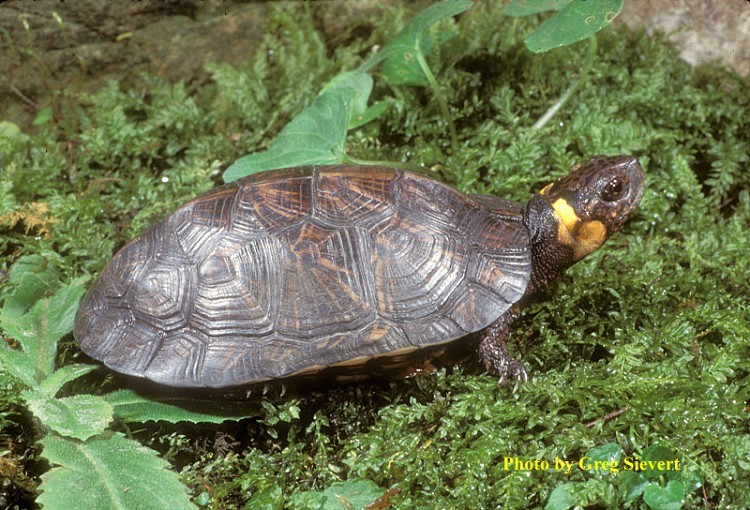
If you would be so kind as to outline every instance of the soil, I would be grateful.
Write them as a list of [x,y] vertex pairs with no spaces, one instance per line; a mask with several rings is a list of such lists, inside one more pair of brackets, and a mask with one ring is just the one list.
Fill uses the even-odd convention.
[[[268,12],[277,2],[247,2],[236,0],[170,0],[166,1],[80,0],[65,2],[54,0],[12,0],[4,3],[0,2],[0,108],[0,120],[9,120],[27,129],[37,112],[50,103],[50,95],[68,91],[94,91],[109,79],[117,78],[126,86],[144,71],[154,72],[170,81],[198,83],[207,76],[203,67],[206,62],[226,62],[239,65],[254,51],[268,25]],[[647,31],[665,31],[689,63],[719,61],[745,76],[750,75],[750,0],[628,0],[617,21],[632,27],[645,26]],[[390,0],[347,0],[306,4],[312,11],[325,39],[334,43],[341,35],[377,12],[384,13]]]

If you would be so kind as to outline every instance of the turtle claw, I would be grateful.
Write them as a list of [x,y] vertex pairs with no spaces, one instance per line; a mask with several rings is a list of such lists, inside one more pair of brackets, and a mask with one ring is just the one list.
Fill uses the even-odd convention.
[[510,323],[516,316],[511,313],[504,316],[486,330],[479,346],[479,356],[487,371],[497,377],[500,385],[508,386],[511,381],[515,381],[514,392],[518,389],[520,385],[528,380],[528,374],[524,364],[516,360],[509,354],[506,343]]
[[528,373],[524,364],[509,356],[506,351],[506,357],[497,363],[493,363],[488,372],[494,375],[498,378],[498,382],[503,386],[508,386],[510,382],[515,382],[513,392],[516,392],[520,385],[528,381]]
[[513,359],[509,370],[513,379],[515,380],[515,384],[513,390],[514,395],[520,387],[521,383],[526,383],[528,380],[528,374],[526,369],[524,365],[516,360]]

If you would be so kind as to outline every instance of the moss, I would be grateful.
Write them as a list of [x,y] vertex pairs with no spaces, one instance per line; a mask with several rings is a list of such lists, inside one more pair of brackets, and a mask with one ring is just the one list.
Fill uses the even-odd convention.
[[[444,121],[426,89],[402,87],[394,90],[377,81],[374,100],[394,96],[385,116],[350,135],[348,153],[364,158],[407,159],[421,163],[467,192],[490,193],[521,200],[578,161],[596,154],[636,154],[648,171],[648,187],[638,215],[609,243],[543,291],[515,326],[516,349],[534,376],[514,394],[471,365],[392,384],[343,387],[313,393],[278,406],[268,406],[262,421],[248,420],[246,431],[226,429],[243,440],[226,455],[186,458],[182,449],[183,476],[196,495],[209,491],[215,508],[240,508],[254,494],[275,486],[287,497],[299,491],[323,489],[336,481],[360,477],[402,490],[392,501],[394,508],[522,508],[543,506],[556,486],[573,481],[577,497],[600,507],[626,505],[615,475],[598,475],[578,470],[569,475],[554,470],[525,472],[503,470],[503,457],[578,459],[596,445],[614,442],[630,455],[658,443],[676,453],[687,471],[701,479],[702,489],[691,493],[684,507],[750,506],[748,476],[750,452],[748,360],[750,356],[750,257],[750,192],[748,165],[750,93],[735,76],[720,68],[690,69],[661,38],[609,28],[599,36],[599,55],[590,79],[545,129],[531,132],[530,126],[566,88],[585,56],[581,44],[533,57],[521,44],[527,22],[504,18],[489,3],[477,5],[456,23],[461,37],[445,44],[437,68],[457,125],[463,151],[450,153]],[[261,48],[244,67],[208,66],[214,80],[195,90],[145,75],[139,87],[126,90],[113,82],[29,136],[16,133],[0,140],[0,247],[5,271],[20,254],[44,254],[68,278],[98,272],[118,247],[178,204],[218,183],[220,172],[239,156],[267,147],[277,132],[341,69],[355,66],[367,45],[353,35],[348,47],[331,47],[316,30],[308,9],[279,7]],[[398,12],[392,20],[374,19],[369,43],[385,44],[406,16]],[[37,209],[43,203],[45,231],[1,219]],[[612,420],[599,419],[625,407],[627,411]],[[646,507],[639,499],[631,507]]]

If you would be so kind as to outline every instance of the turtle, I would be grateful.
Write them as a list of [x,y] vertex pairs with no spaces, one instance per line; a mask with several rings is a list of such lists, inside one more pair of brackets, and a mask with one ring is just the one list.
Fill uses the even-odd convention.
[[506,345],[511,325],[530,296],[599,246],[631,216],[643,194],[645,173],[633,156],[598,156],[573,167],[568,174],[546,186],[524,203],[486,195],[466,194],[421,173],[381,166],[303,166],[258,173],[219,187],[189,201],[130,241],[112,258],[85,295],[74,322],[74,336],[86,354],[122,374],[147,379],[167,388],[237,388],[272,382],[321,380],[354,381],[375,377],[396,379],[456,362],[459,352],[475,352],[484,369],[504,384],[528,380],[525,366],[511,356]]

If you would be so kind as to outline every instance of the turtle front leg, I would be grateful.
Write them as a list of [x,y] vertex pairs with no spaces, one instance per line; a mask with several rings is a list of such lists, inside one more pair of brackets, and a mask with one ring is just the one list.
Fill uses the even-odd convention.
[[478,354],[488,373],[497,376],[501,385],[507,385],[511,380],[515,380],[516,386],[528,380],[528,376],[525,366],[510,355],[507,346],[507,341],[510,330],[510,325],[519,315],[518,307],[514,307],[483,331],[482,339],[479,345]]

